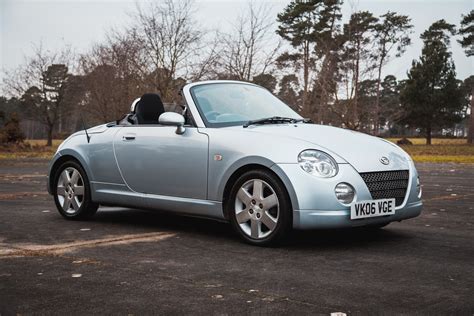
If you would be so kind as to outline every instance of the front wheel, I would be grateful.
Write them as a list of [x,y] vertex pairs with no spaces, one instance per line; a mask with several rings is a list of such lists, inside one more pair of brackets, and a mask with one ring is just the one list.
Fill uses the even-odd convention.
[[290,201],[288,195],[284,186],[281,182],[275,175],[268,171],[262,170],[253,170],[245,173],[237,179],[232,188],[226,206],[230,221],[234,229],[242,239],[251,244],[265,246],[275,244],[283,238],[291,228],[292,220],[292,210]]
[[62,164],[57,171],[54,178],[54,200],[59,213],[64,217],[68,219],[85,219],[95,214],[99,204],[92,202],[89,181],[85,172],[80,164],[74,161],[69,161]]

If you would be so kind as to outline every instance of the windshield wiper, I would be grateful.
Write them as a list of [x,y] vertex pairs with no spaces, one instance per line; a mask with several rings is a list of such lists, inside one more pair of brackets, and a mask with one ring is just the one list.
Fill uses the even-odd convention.
[[308,119],[300,119],[285,117],[274,116],[272,117],[264,118],[255,120],[251,120],[244,124],[243,127],[246,128],[251,125],[260,124],[268,124],[289,123],[297,123],[301,122],[308,123],[312,122]]

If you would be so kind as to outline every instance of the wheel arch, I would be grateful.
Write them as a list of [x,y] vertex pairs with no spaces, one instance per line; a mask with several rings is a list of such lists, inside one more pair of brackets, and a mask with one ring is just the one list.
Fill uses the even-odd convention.
[[228,201],[231,189],[233,185],[240,176],[246,172],[253,170],[264,170],[274,175],[277,179],[281,181],[290,199],[292,210],[298,209],[298,203],[297,199],[296,194],[290,180],[283,171],[278,165],[274,164],[270,166],[263,164],[254,162],[245,164],[239,167],[235,170],[231,174],[226,181],[222,194],[222,198],[223,212],[225,218],[228,219],[228,215],[225,206]]
[[53,184],[56,173],[60,166],[67,161],[73,161],[79,164],[83,169],[90,183],[91,180],[91,173],[84,159],[77,153],[73,151],[68,151],[64,153],[59,153],[53,160],[49,169],[48,176],[48,181],[47,188],[49,193],[52,194],[53,192]]

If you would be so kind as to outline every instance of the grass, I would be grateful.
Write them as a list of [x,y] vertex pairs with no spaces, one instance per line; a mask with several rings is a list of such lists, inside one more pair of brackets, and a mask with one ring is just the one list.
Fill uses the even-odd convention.
[[[467,145],[465,139],[456,139],[434,138],[431,146],[425,145],[425,139],[419,138],[408,138],[414,145],[402,145],[401,147],[417,162],[446,163],[465,163],[474,164],[474,145]],[[46,147],[46,140],[27,140],[23,145],[0,146],[0,159],[42,158],[49,159],[53,156],[62,140],[54,139],[52,147]],[[395,143],[401,138],[388,138],[388,140]]]
[[[432,141],[432,145],[465,145],[467,142],[467,140],[463,138],[433,138]],[[408,138],[413,144],[414,145],[426,145],[426,139],[424,138]],[[395,143],[402,138],[387,138],[387,140],[388,140]]]
[[[33,146],[46,146],[47,142],[46,140],[26,140],[25,142],[30,145]],[[62,143],[63,139],[53,139],[53,148],[55,148],[55,149]]]
[[[474,145],[469,145],[466,143],[466,139],[454,139],[436,138],[432,139],[432,145],[425,145],[426,140],[421,138],[408,138],[414,145],[401,145],[402,148],[412,157],[415,162],[450,163],[467,163],[474,164]],[[397,143],[395,142],[401,138],[388,138],[388,140]]]
[[55,139],[53,142],[53,146],[49,147],[46,146],[46,140],[27,140],[22,144],[17,144],[5,146],[6,145],[0,145],[0,160],[5,159],[11,159],[34,158],[39,158],[48,159],[52,158],[58,147],[63,140]]

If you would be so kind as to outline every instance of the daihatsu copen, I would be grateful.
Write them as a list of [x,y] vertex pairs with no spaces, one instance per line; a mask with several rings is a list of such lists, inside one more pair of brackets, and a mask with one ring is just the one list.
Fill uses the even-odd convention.
[[49,170],[48,191],[52,194],[59,213],[68,219],[83,219],[93,216],[100,205],[112,205],[153,210],[161,210],[228,221],[239,236],[251,244],[268,245],[279,241],[292,229],[325,229],[359,227],[382,227],[394,221],[400,221],[418,216],[422,208],[420,181],[412,159],[401,148],[386,140],[346,129],[314,124],[306,120],[267,90],[254,84],[235,81],[206,81],[187,84],[181,91],[184,103],[178,112],[166,112],[158,94],[147,93],[133,103],[130,112],[123,119],[74,133],[61,144],[51,162]]

